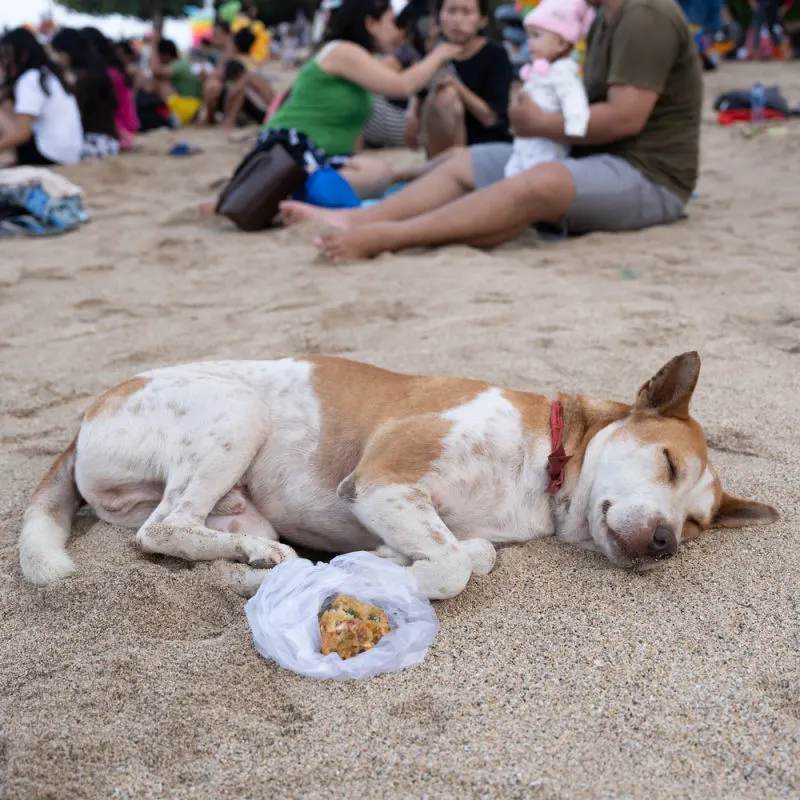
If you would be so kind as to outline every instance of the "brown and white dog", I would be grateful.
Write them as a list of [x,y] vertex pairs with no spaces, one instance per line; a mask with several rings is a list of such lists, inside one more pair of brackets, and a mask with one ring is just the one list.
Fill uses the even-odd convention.
[[726,495],[710,462],[701,426],[689,416],[689,404],[701,367],[697,353],[677,356],[640,388],[633,405],[561,394],[556,401],[471,380],[401,375],[359,363],[329,357],[196,363],[153,370],[126,381],[100,396],[87,410],[75,441],[61,454],[32,496],[20,537],[20,568],[30,583],[50,584],[75,570],[65,547],[76,510],[84,500],[105,522],[139,530],[135,539],[142,551],[191,560],[229,559],[250,565],[238,587],[246,594],[255,592],[267,568],[296,554],[278,539],[330,553],[370,549],[409,568],[428,598],[451,598],[463,590],[472,573],[486,574],[493,568],[496,546],[555,534],[560,540],[602,553],[617,565],[646,570],[713,525],[732,527],[773,522],[778,516],[773,507]]

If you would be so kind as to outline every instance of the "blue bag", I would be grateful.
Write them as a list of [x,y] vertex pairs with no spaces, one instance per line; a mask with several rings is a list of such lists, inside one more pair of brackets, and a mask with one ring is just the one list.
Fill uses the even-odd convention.
[[325,166],[316,170],[308,175],[303,192],[305,202],[320,207],[337,209],[342,208],[356,208],[360,206],[360,200],[347,180],[331,167]]

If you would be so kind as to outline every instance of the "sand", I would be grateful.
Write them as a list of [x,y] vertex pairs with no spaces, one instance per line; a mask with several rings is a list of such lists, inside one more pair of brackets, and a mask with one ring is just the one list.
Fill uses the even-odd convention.
[[[4,240],[0,257],[2,454],[0,576],[0,796],[13,798],[470,797],[755,797],[800,795],[800,711],[797,397],[800,392],[800,194],[800,129],[793,124],[787,135],[744,141],[737,129],[719,129],[709,110],[703,130],[703,175],[688,222],[636,235],[596,236],[558,244],[521,240],[489,254],[461,247],[383,257],[375,262],[336,266],[317,261],[307,228],[243,236],[218,223],[197,225],[185,211],[235,164],[244,147],[229,144],[220,132],[158,133],[144,140],[143,154],[64,171],[84,187],[96,219],[81,232],[52,241]],[[580,391],[624,401],[673,354],[696,347],[704,365],[693,409],[709,435],[713,458],[729,490],[775,504],[784,518],[772,527],[709,533],[652,574],[631,575],[596,557],[547,540],[503,550],[493,575],[474,579],[460,598],[435,605],[443,628],[422,667],[360,683],[320,684],[283,671],[255,654],[240,598],[220,583],[220,566],[141,556],[130,533],[83,517],[68,547],[80,571],[61,585],[41,591],[21,582],[15,541],[27,496],[56,454],[69,442],[88,399],[120,379],[155,365],[198,359],[268,358],[304,352],[340,354],[401,370],[480,377],[522,389]],[[708,79],[708,103],[721,88],[749,85],[757,77],[780,81],[790,100],[800,101],[796,66],[732,66]],[[182,137],[206,147],[206,158],[166,158],[167,146]]]

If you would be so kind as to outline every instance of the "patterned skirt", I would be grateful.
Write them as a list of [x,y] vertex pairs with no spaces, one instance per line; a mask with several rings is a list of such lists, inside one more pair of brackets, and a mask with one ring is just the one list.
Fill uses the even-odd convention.
[[120,151],[120,144],[118,140],[105,134],[87,133],[84,136],[84,143],[81,160],[96,159],[103,159],[119,155]]

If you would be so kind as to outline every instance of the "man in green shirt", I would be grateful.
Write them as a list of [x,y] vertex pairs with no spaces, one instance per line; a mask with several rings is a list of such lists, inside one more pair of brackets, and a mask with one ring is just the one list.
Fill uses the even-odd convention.
[[288,222],[311,219],[327,223],[340,230],[321,238],[317,244],[332,258],[359,258],[409,247],[461,242],[476,246],[493,246],[511,239],[534,223],[548,223],[571,233],[636,230],[681,219],[697,180],[703,72],[688,24],[675,0],[589,0],[599,11],[588,37],[584,81],[591,107],[587,135],[575,140],[565,136],[563,115],[543,112],[524,91],[511,101],[509,117],[516,136],[541,137],[572,144],[570,159],[538,165],[507,180],[503,173],[512,145],[497,142],[459,150],[417,181],[371,208],[342,211],[321,210],[289,202],[284,204],[284,216]]
[[180,97],[202,100],[203,94],[203,78],[194,68],[189,59],[180,58],[176,45],[172,40],[158,38],[153,47],[151,65],[153,76],[159,87],[159,92],[165,100],[176,94]]

